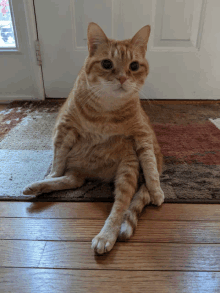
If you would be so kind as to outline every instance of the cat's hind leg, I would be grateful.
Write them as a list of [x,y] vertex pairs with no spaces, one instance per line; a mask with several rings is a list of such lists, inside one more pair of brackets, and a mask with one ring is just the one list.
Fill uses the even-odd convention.
[[80,187],[83,185],[85,178],[81,176],[77,176],[76,174],[70,173],[66,173],[64,176],[47,179],[33,183],[29,185],[23,190],[23,194],[26,195],[38,195],[43,193],[47,193],[58,190],[72,189]]
[[[139,216],[146,205],[150,204],[151,201],[155,202],[151,199],[151,195],[148,190],[146,186],[146,184],[142,184],[138,191],[137,192],[134,196],[127,211],[125,212],[122,224],[120,230],[118,238],[120,240],[126,240],[130,239],[134,232],[137,226]],[[155,153],[157,164],[157,168],[160,175],[162,174],[163,164],[163,156],[161,153],[159,148],[157,146]]]
[[146,205],[150,204],[151,199],[148,191],[145,184],[142,184],[140,188],[134,196],[129,207],[127,211],[125,212],[123,221],[120,230],[118,238],[120,240],[126,240],[130,238],[133,234],[135,229],[136,229],[138,221],[138,218],[142,211],[145,206]]
[[125,211],[127,210],[130,204],[131,200],[135,193],[137,188],[137,184],[139,173],[139,162],[136,154],[127,154],[122,160],[118,167],[115,182],[115,200],[111,212],[99,234],[92,240],[92,247],[96,253],[101,254],[110,251],[113,247],[117,239]]

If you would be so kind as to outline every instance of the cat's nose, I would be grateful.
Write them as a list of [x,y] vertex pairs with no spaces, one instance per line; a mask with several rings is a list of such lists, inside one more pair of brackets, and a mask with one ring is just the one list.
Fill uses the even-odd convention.
[[124,76],[121,76],[118,78],[121,84],[122,84],[128,79]]

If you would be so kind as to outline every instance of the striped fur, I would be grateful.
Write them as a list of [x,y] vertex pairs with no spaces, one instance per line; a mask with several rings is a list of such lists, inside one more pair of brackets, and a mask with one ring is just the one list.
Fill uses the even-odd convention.
[[[90,23],[88,30],[88,42],[89,54],[66,101],[58,114],[53,134],[54,156],[52,170],[48,178],[25,187],[24,194],[38,194],[58,190],[81,187],[86,178],[98,178],[108,182],[114,180],[115,184],[115,200],[111,212],[99,234],[92,240],[92,248],[100,254],[111,250],[119,234],[127,239],[131,236],[137,224],[138,215],[146,204],[151,202],[159,206],[163,201],[164,196],[160,187],[159,176],[162,166],[162,157],[157,140],[148,118],[141,107],[138,92],[143,85],[149,71],[149,66],[145,56],[150,30],[149,26],[142,28],[132,39],[121,41],[109,40],[98,25]],[[146,183],[137,191],[140,164],[143,170]],[[111,60],[113,65],[110,70],[104,69],[101,61],[105,59]],[[138,71],[131,71],[130,64],[135,61],[140,65]],[[123,85],[119,82],[124,80]]]

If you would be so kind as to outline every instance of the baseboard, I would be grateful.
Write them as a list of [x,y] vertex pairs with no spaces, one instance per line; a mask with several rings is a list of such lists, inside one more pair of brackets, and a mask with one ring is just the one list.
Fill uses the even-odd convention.
[[220,104],[220,100],[190,100],[184,99],[186,100],[173,99],[169,99],[151,100],[149,98],[149,102],[147,99],[140,99],[142,103],[143,102],[151,104],[200,104],[198,105],[207,104],[216,104],[216,103]]
[[44,100],[44,98],[37,98],[33,96],[29,95],[0,95],[0,104],[5,104],[9,103],[13,101],[37,101]]

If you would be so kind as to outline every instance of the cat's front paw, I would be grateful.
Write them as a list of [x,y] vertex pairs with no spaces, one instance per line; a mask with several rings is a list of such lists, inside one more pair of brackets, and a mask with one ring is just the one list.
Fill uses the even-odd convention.
[[160,206],[164,201],[164,193],[161,188],[155,192],[151,194],[150,193],[151,203],[157,206]]
[[113,247],[116,241],[116,238],[114,237],[109,237],[108,233],[102,233],[100,232],[97,236],[93,238],[91,248],[98,254],[103,254],[110,251]]
[[32,184],[31,184],[25,187],[24,191],[23,189],[23,194],[26,195],[38,195],[42,193],[42,190],[41,192],[40,187],[38,183],[34,183]]

